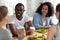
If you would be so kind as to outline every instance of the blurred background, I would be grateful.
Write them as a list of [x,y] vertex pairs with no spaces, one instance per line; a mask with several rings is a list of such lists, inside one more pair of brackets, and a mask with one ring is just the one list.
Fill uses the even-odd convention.
[[38,6],[42,3],[48,1],[52,3],[54,7],[54,11],[56,6],[59,2],[60,4],[60,0],[0,0],[0,7],[2,5],[6,5],[7,6],[9,11],[9,15],[12,15],[14,12],[15,5],[18,3],[20,3],[24,4],[26,12],[25,10],[26,15],[27,13],[31,18],[33,16]]

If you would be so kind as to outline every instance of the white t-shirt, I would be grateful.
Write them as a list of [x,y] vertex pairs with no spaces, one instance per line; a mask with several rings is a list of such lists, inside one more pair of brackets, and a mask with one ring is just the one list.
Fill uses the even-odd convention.
[[52,19],[52,23],[56,25],[57,23],[58,25],[58,20],[55,15],[50,17]]
[[21,29],[24,28],[24,24],[29,21],[30,21],[29,16],[27,14],[23,14],[23,16],[22,20],[19,21],[16,17],[15,13],[14,15],[11,16],[8,22],[8,24],[14,24],[14,25],[17,29]]
[[43,26],[47,25],[46,24],[46,21],[43,21]]

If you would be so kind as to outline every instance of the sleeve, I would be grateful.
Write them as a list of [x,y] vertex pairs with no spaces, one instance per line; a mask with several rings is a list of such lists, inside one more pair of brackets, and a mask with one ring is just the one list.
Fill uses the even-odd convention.
[[13,24],[14,25],[14,29],[21,29],[25,27],[21,26],[20,25],[20,24],[18,20],[16,20],[14,15],[12,15],[8,21],[8,24]]
[[41,25],[39,25],[39,18],[35,15],[34,14],[33,20],[33,24],[36,30],[40,28],[38,27],[41,27]]
[[11,16],[9,19],[7,24],[14,24],[14,18]]
[[25,17],[25,21],[27,22],[32,20],[30,18],[26,13],[24,17]]
[[54,16],[50,18],[51,22],[51,24],[56,25],[58,23],[58,19]]

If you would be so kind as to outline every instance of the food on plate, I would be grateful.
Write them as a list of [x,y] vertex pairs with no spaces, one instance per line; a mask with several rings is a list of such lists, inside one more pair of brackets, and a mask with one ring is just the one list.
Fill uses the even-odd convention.
[[45,29],[44,32],[48,32],[48,29]]
[[28,39],[26,40],[44,40],[44,36],[40,36],[36,37],[28,37]]
[[43,29],[38,29],[37,32],[42,33],[43,31]]
[[37,32],[40,33],[48,33],[48,29],[38,29]]

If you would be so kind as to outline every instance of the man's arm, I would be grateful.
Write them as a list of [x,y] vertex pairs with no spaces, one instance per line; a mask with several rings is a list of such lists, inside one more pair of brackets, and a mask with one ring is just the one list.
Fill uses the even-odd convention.
[[56,26],[54,25],[51,27],[50,28],[47,36],[47,40],[53,40],[53,37],[56,36],[57,36],[58,31]]
[[24,37],[25,35],[25,30],[23,29],[18,29],[16,30],[15,26],[13,24],[9,24],[9,27],[14,37],[19,37],[17,36]]
[[32,32],[34,30],[35,32],[35,28],[30,20],[29,22],[28,20],[27,24],[28,26],[26,30],[26,35],[30,35],[32,29]]
[[18,36],[16,30],[15,26],[13,24],[9,24],[9,26],[10,30],[14,37],[17,37]]
[[25,29],[21,28],[23,29],[18,29],[17,31],[18,37],[20,37],[24,38],[26,35]]
[[33,25],[31,21],[28,21],[27,23],[29,27],[33,27]]

